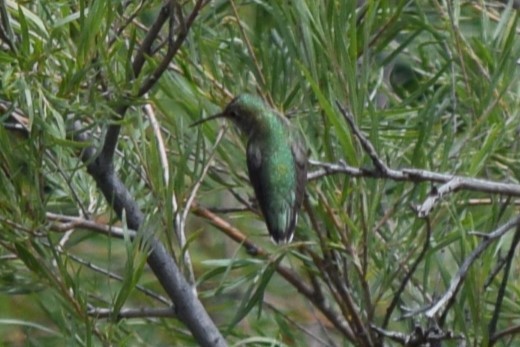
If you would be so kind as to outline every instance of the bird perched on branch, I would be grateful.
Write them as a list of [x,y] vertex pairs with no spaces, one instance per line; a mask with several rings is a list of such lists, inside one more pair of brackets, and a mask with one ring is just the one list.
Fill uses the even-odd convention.
[[253,187],[261,210],[266,222],[268,230],[273,240],[277,243],[286,243],[292,240],[298,213],[304,197],[307,169],[307,162],[306,149],[301,136],[292,126],[288,120],[269,107],[263,100],[256,96],[248,94],[242,94],[233,99],[226,107],[223,112],[198,121],[191,126],[198,125],[209,120],[220,118],[230,119],[244,134],[247,139],[247,164],[250,181]]

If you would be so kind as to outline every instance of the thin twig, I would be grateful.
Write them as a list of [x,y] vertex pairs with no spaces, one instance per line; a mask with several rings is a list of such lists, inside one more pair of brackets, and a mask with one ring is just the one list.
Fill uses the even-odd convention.
[[269,254],[265,250],[250,240],[239,230],[226,221],[210,211],[200,206],[194,201],[191,205],[191,210],[194,214],[198,216],[206,219],[214,226],[225,233],[229,237],[236,242],[244,247],[249,254],[253,256],[265,257]]
[[[520,241],[520,224],[517,228],[506,259],[506,265],[504,268],[504,273],[501,284],[498,291],[497,296],[496,303],[494,307],[493,315],[489,325],[488,332],[489,330],[488,336],[493,337],[495,333],[504,298],[506,291],[506,287],[509,279],[510,271],[517,245]],[[489,346],[493,346],[496,341],[491,339]]]
[[[142,11],[141,11],[145,2],[144,0],[140,0],[139,3],[134,11],[127,17],[123,17],[124,21],[122,25],[121,25],[116,29],[114,34],[108,41],[108,46],[111,47],[118,38],[123,32],[134,20],[134,19],[140,15]],[[125,9],[135,1],[129,0],[121,7]]]
[[387,166],[379,157],[375,148],[369,140],[361,133],[360,129],[356,126],[353,115],[345,108],[338,102],[336,102],[337,106],[347,122],[351,129],[351,130],[358,139],[361,145],[365,151],[370,157],[376,169],[383,175],[387,175],[390,170]]
[[488,288],[493,282],[504,266],[506,265],[507,259],[502,257],[501,254],[500,249],[495,257],[497,260],[496,259],[496,264],[487,277],[483,285],[483,289],[487,291]]
[[134,78],[140,75],[141,71],[143,67],[147,57],[151,55],[152,51],[152,45],[159,35],[159,33],[164,25],[167,21],[170,16],[172,9],[171,3],[166,3],[168,4],[163,5],[155,21],[152,25],[148,30],[147,34],[142,43],[133,60],[132,67]]
[[[355,341],[355,335],[347,322],[326,302],[324,297],[320,293],[316,293],[308,284],[304,283],[298,274],[284,266],[277,264],[276,269],[277,273],[297,289],[303,295],[314,304],[317,309],[319,309],[328,320],[351,341]],[[269,258],[270,254],[262,248],[250,240],[239,230],[207,209],[201,207],[197,204],[193,202],[191,211],[196,215],[206,219],[214,226],[226,234],[226,235],[245,248],[248,253],[256,257]],[[294,243],[289,247],[299,247],[299,243]]]
[[207,209],[216,214],[228,214],[235,213],[248,212],[252,210],[249,208],[244,207],[228,208],[222,208],[212,207]]
[[512,228],[516,226],[520,223],[520,215],[518,215],[494,231],[488,234],[488,235],[478,246],[464,261],[457,273],[452,279],[449,287],[439,300],[430,308],[425,313],[425,315],[430,318],[437,316],[444,316],[445,312],[447,312],[453,303],[456,295],[470,267],[477,258],[496,240],[501,237]]
[[512,336],[516,335],[520,333],[520,325],[516,325],[509,327],[498,332],[494,335],[490,337],[490,342],[495,342],[509,335]]
[[331,248],[327,245],[328,236],[318,220],[310,203],[308,197],[304,197],[304,206],[311,222],[313,228],[318,236],[320,243],[320,247],[323,253],[324,260],[313,254],[307,249],[305,250],[313,259],[314,264],[316,264],[320,270],[321,276],[335,298],[343,314],[353,326],[355,331],[359,332],[358,336],[365,346],[372,346],[370,334],[363,323],[363,319],[359,314],[359,309],[355,303],[350,292],[341,279],[338,272],[338,267],[332,264],[336,263]]
[[[146,57],[151,54],[151,48],[153,43],[156,39],[161,29],[166,22],[170,15],[171,6],[166,3],[161,9],[155,21],[137,52],[132,65],[133,76],[131,76],[130,81],[138,77],[142,70]],[[98,159],[101,165],[107,166],[112,164],[114,153],[116,149],[121,125],[117,123],[109,125],[104,140],[101,152]],[[114,112],[121,118],[123,118],[128,108],[127,102],[122,102],[122,105],[117,108]],[[145,92],[137,96],[140,97],[146,93]]]
[[293,325],[299,330],[308,336],[313,340],[317,342],[320,346],[329,347],[336,346],[332,341],[326,341],[321,338],[304,326],[303,326],[293,319],[276,308],[276,306],[264,300],[264,304],[278,315],[282,316],[288,322]]
[[[83,201],[80,198],[72,182],[73,175],[68,175],[59,163],[55,155],[51,152],[50,148],[44,151],[46,155],[54,166],[54,169],[62,176],[66,183],[68,187],[73,199],[75,204],[81,212],[83,216],[87,217],[89,216],[88,209],[84,205]],[[76,165],[78,167],[82,165],[79,161]]]
[[131,308],[122,309],[118,311],[116,317],[114,317],[115,312],[111,309],[91,307],[89,307],[87,314],[90,316],[97,318],[108,318],[120,320],[120,319],[141,318],[167,318],[176,317],[175,309],[169,308],[137,308],[129,309]]
[[188,251],[185,247],[187,242],[185,230],[186,221],[197,192],[201,185],[204,178],[209,170],[212,159],[216,153],[216,149],[223,137],[226,131],[226,127],[223,127],[219,132],[210,154],[208,161],[204,167],[200,176],[195,183],[186,202],[186,204],[182,213],[177,213],[176,224],[176,233],[179,243],[184,255],[184,260],[187,264],[189,272],[188,280],[191,284],[194,291],[196,290],[195,277]]
[[[117,274],[109,271],[92,263],[91,261],[87,261],[82,259],[81,258],[67,252],[66,256],[75,261],[79,263],[93,271],[105,275],[110,278],[121,282],[125,279],[123,277]],[[171,307],[172,304],[170,300],[169,300],[163,296],[156,293],[141,285],[137,284],[135,288],[146,295]]]
[[423,218],[427,217],[437,204],[441,201],[443,197],[457,190],[461,185],[461,180],[455,178],[449,181],[445,184],[440,187],[433,189],[432,190],[426,199],[421,205],[416,208],[416,212],[419,218]]
[[415,272],[418,266],[423,259],[429,247],[430,242],[431,230],[430,220],[426,218],[426,231],[425,240],[421,251],[413,264],[403,279],[399,287],[386,311],[386,313],[381,328],[386,329],[390,320],[390,318],[395,308],[399,302],[402,294],[407,284],[412,276]]
[[223,126],[220,130],[217,135],[217,137],[208,157],[206,165],[204,166],[201,174],[196,181],[191,191],[186,203],[185,209],[182,214],[182,217],[179,222],[178,227],[184,233],[185,222],[192,204],[194,201],[197,193],[207,173],[210,169],[212,160],[216,153],[216,149],[220,143],[227,129],[227,126]]
[[[152,107],[148,104],[144,106],[145,112],[148,116],[156,138],[162,170],[163,170],[163,179],[166,186],[169,186],[169,167],[165,144],[161,132],[160,126],[156,118]],[[179,229],[179,225],[177,225],[176,232],[177,240],[183,252],[183,265],[187,273],[187,280],[191,285],[194,292],[196,295],[195,278],[193,267],[189,251],[186,247],[185,249],[186,241],[184,226],[183,224]],[[172,208],[175,216],[178,212],[178,205],[175,193],[174,191],[172,194]]]
[[70,216],[48,212],[46,214],[47,219],[54,222],[50,227],[51,230],[59,232],[65,232],[77,228],[81,228],[97,232],[105,235],[122,239],[127,235],[133,239],[136,235],[136,231],[129,229],[125,229],[109,225],[97,223],[93,221],[85,219],[81,217]]
[[362,342],[362,346],[371,346],[373,345],[368,331],[366,331],[366,327],[363,323],[359,308],[354,302],[352,297],[346,288],[344,288],[344,284],[340,283],[340,280],[336,273],[331,273],[321,260],[316,257],[313,257],[313,262],[318,268],[323,279],[334,299],[334,301],[339,307],[341,312],[349,324],[349,326],[352,325],[352,330],[358,332],[351,337],[351,341],[355,341]]
[[344,304],[347,309],[347,314],[345,316],[349,322],[352,322],[352,324],[355,328],[357,340],[362,342],[363,346],[374,346],[374,342],[372,336],[369,326],[365,324],[366,320],[367,319],[363,319],[362,313],[351,292],[351,288],[347,287],[347,286],[336,273],[332,273],[331,280],[334,284],[336,289],[340,295]]
[[[165,143],[161,132],[160,125],[156,118],[154,110],[150,104],[143,105],[143,110],[149,119],[157,144],[159,154],[159,158],[161,165],[164,183],[168,187],[170,175],[169,171],[168,158]],[[173,209],[176,210],[177,208],[177,203],[174,197],[173,201]]]
[[371,328],[376,331],[381,335],[399,343],[405,346],[427,346],[425,345],[433,346],[437,346],[440,341],[458,339],[463,339],[463,336],[454,334],[450,331],[444,332],[433,327],[425,330],[418,326],[415,327],[410,334],[405,334],[400,332],[388,331],[372,324]]
[[137,93],[137,97],[140,97],[147,93],[155,84],[160,77],[166,70],[171,62],[186,39],[190,29],[200,11],[208,2],[204,0],[198,0],[195,5],[190,15],[186,21],[184,27],[180,31],[176,39],[173,43],[169,45],[168,50],[165,56],[155,69],[144,82]]

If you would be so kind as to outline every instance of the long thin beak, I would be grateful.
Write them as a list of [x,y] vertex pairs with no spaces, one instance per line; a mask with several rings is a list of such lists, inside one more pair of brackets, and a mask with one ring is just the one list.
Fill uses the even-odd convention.
[[214,115],[213,115],[206,118],[201,119],[191,124],[190,127],[198,126],[199,125],[207,121],[212,120],[218,118],[226,117],[224,113],[219,113]]

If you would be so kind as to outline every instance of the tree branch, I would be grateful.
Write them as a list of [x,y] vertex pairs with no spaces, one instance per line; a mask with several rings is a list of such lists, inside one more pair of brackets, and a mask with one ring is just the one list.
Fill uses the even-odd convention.
[[488,330],[489,330],[488,336],[490,336],[489,346],[493,346],[497,340],[493,338],[495,334],[498,322],[499,316],[506,291],[506,286],[509,279],[510,271],[516,249],[520,241],[520,226],[517,226],[515,234],[509,250],[508,254],[506,258],[506,264],[504,268],[504,273],[500,287],[497,296],[496,303],[494,309],[492,318],[489,324]]
[[425,315],[430,318],[437,316],[444,316],[454,302],[454,299],[459,290],[466,275],[470,267],[477,258],[496,240],[504,235],[508,231],[520,223],[520,215],[518,215],[494,231],[488,234],[485,238],[471,254],[466,258],[456,274],[452,279],[449,287],[441,298],[430,308],[425,313]]
[[408,335],[400,332],[388,331],[373,325],[372,324],[372,329],[378,332],[382,336],[386,337],[407,347],[416,346],[418,347],[427,345],[432,346],[440,346],[442,341],[448,340],[461,339],[464,337],[462,336],[453,334],[451,331],[444,332],[435,327],[432,327],[425,330],[418,326],[414,327],[413,331]]
[[[158,66],[143,83],[139,90],[134,97],[139,98],[145,95],[151,89],[166,70],[169,65],[186,39],[192,24],[202,8],[207,2],[203,0],[198,0],[193,9],[186,23],[182,27],[175,41],[169,44],[167,53]],[[157,18],[137,53],[132,66],[134,76],[130,78],[129,83],[138,77],[142,70],[147,55],[151,53],[152,45],[159,35],[160,30],[166,22],[173,14],[173,4],[171,0],[162,7]],[[102,149],[99,155],[99,161],[105,166],[112,162],[114,153],[117,145],[120,129],[120,124],[111,124],[108,128],[105,136]],[[121,104],[115,111],[119,118],[123,118],[129,106],[127,100],[121,100]]]
[[388,325],[391,316],[400,299],[401,295],[404,290],[406,285],[410,279],[420,263],[423,259],[429,247],[430,242],[431,230],[430,221],[426,218],[426,232],[424,244],[422,249],[419,255],[405,276],[400,285],[390,304],[387,309],[382,326],[381,325],[382,329],[386,329]]
[[[142,230],[147,247],[149,247],[148,264],[174,304],[176,314],[191,332],[199,344],[203,346],[227,346],[226,342],[204,308],[202,304],[194,294],[191,288],[174,260],[160,241],[154,238],[152,230]],[[120,219],[124,216],[130,229],[139,230],[143,227],[144,216],[137,204],[126,187],[115,173],[112,163],[106,163],[95,158],[95,148],[89,147],[83,151],[81,158],[86,163],[89,174],[93,177],[101,191]],[[77,134],[77,140],[85,142],[88,136],[84,133]]]
[[158,36],[161,29],[171,15],[173,10],[172,6],[170,2],[167,2],[161,9],[155,21],[150,28],[138,51],[135,56],[132,66],[133,74],[133,79],[140,75],[142,68],[144,65],[146,57],[152,54],[152,45]]
[[[423,182],[431,182],[449,184],[440,191],[442,195],[458,190],[465,190],[510,196],[520,197],[520,185],[468,177],[413,168],[404,168],[399,170],[388,167],[378,155],[374,147],[366,137],[362,133],[355,123],[352,115],[337,102],[338,107],[347,122],[353,133],[359,141],[365,151],[370,157],[374,165],[375,169],[358,168],[350,166],[341,160],[339,163],[329,163],[310,160],[309,164],[320,167],[321,168],[313,172],[310,172],[307,177],[308,180],[315,180],[324,176],[341,173],[354,177],[364,177],[371,178],[388,179],[396,181]],[[436,195],[432,195],[429,200],[422,205],[422,209],[417,212],[423,217],[427,215],[442,196]]]
[[137,97],[140,97],[147,93],[155,84],[160,77],[168,67],[171,61],[177,53],[180,48],[185,40],[192,25],[199,12],[208,2],[204,0],[198,0],[193,9],[188,19],[182,27],[175,41],[169,44],[167,53],[153,73],[147,78],[137,93]]
[[120,319],[137,318],[167,318],[176,317],[174,310],[170,308],[162,308],[156,309],[146,308],[122,309],[118,312],[116,317],[113,317],[114,311],[110,309],[90,307],[87,314],[96,318],[110,318],[120,320]]
[[[309,300],[326,316],[329,321],[351,341],[355,341],[355,335],[347,322],[333,309],[329,305],[321,294],[316,292],[308,285],[293,271],[277,263],[276,268],[277,273],[294,287]],[[214,226],[225,233],[229,237],[244,247],[250,255],[260,257],[269,258],[270,254],[262,248],[250,240],[240,231],[210,211],[193,203],[192,208],[193,213],[208,220]]]

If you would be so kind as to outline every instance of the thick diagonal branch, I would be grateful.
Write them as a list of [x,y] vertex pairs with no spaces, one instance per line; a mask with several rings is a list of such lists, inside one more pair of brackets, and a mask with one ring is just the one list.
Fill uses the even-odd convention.
[[[186,280],[174,260],[160,241],[153,237],[153,233],[149,230],[144,231],[146,243],[149,247],[148,264],[174,304],[175,312],[179,318],[187,327],[201,346],[226,346],[226,342],[204,308],[202,304],[194,294],[191,287]],[[144,216],[140,209],[128,190],[116,174],[113,165],[95,158],[95,151],[94,147],[89,147],[82,153],[82,160],[86,163],[89,174],[93,177],[101,191],[120,219],[125,216],[129,229],[140,230],[143,225]],[[77,140],[87,140],[87,135],[82,133]]]

